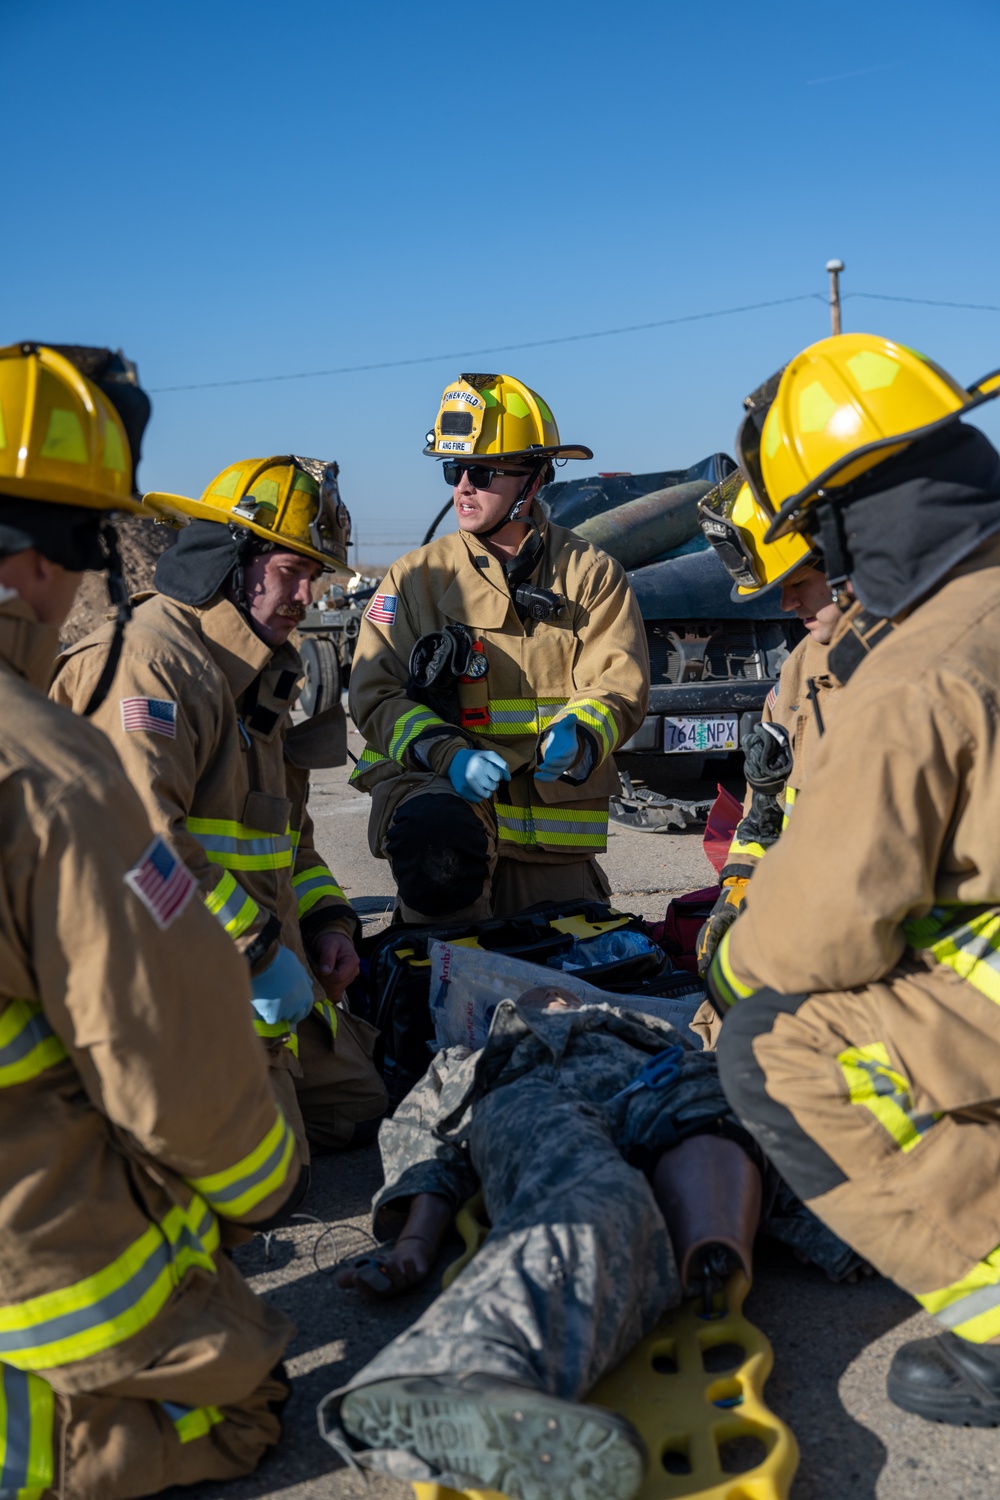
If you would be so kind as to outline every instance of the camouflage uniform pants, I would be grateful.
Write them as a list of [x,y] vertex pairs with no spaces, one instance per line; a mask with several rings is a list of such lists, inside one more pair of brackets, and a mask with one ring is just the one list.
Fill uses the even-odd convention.
[[474,1260],[413,1326],[396,1339],[351,1381],[352,1388],[396,1375],[487,1374],[539,1388],[567,1400],[578,1399],[651,1328],[664,1310],[680,1300],[679,1280],[665,1225],[645,1176],[622,1159],[607,1115],[559,1086],[556,1070],[541,1070],[485,1096],[475,1106],[469,1144],[472,1160],[480,1177],[492,1230]]

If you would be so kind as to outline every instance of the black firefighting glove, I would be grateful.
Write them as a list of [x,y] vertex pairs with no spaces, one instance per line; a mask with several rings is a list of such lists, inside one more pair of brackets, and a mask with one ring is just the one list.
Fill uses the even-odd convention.
[[468,670],[472,648],[469,633],[462,624],[449,624],[441,630],[424,634],[413,645],[408,666],[407,696],[412,700],[428,706],[447,723],[458,724],[460,713],[458,681]]
[[745,779],[752,790],[767,793],[773,796],[781,792],[791,773],[793,762],[790,737],[787,730],[779,724],[760,721],[748,732],[743,742]]
[[711,913],[699,932],[696,947],[698,975],[702,977],[706,975],[716,951],[724,935],[741,911],[749,882],[747,877],[729,877],[723,883],[723,889]]

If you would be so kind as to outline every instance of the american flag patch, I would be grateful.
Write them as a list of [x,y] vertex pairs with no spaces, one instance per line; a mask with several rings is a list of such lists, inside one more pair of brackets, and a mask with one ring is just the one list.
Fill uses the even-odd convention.
[[146,907],[161,930],[166,930],[183,910],[191,896],[196,884],[194,877],[183,862],[161,836],[157,836],[144,852],[137,863],[124,875],[124,881],[135,893]]
[[398,596],[376,592],[369,607],[368,616],[373,621],[392,626],[394,622]]
[[170,738],[176,738],[176,700],[172,700],[144,697],[131,697],[120,700],[123,731],[129,732],[143,731],[157,733]]
[[773,710],[777,697],[778,690],[776,686],[771,688],[765,701],[768,710]]

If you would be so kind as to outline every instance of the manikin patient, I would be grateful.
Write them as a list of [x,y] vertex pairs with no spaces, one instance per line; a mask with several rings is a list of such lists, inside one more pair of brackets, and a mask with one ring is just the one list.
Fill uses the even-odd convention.
[[[666,1021],[604,1005],[586,1007],[554,986],[500,1003],[483,1049],[447,1048],[379,1132],[386,1182],[374,1200],[374,1228],[381,1239],[397,1232],[395,1246],[344,1271],[340,1283],[377,1296],[405,1290],[427,1278],[460,1206],[481,1186],[491,1231],[473,1260],[417,1321],[321,1405],[321,1429],[346,1462],[408,1479],[434,1481],[453,1488],[490,1487],[516,1500],[629,1500],[641,1486],[647,1454],[628,1421],[600,1407],[578,1404],[602,1374],[616,1365],[683,1294],[710,1288],[738,1265],[750,1276],[753,1238],[766,1200],[765,1226],[838,1277],[851,1267],[852,1253],[790,1198],[731,1113],[718,1082],[714,1054],[697,1051]],[[657,1086],[628,1087],[658,1058]]]

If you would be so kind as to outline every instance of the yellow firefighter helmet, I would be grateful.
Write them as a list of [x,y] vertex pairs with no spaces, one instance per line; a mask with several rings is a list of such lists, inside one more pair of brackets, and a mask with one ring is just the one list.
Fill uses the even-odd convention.
[[281,548],[315,559],[328,569],[346,565],[351,525],[350,516],[340,497],[338,484],[339,466],[335,463],[289,455],[244,460],[230,465],[211,482],[198,500],[166,493],[149,493],[142,498],[146,510],[171,520],[205,520],[242,527]]
[[714,548],[734,582],[733,598],[746,597],[780,585],[797,569],[808,563],[815,563],[817,555],[806,537],[797,532],[770,543],[763,539],[774,517],[755,498],[742,473],[737,470],[706,494],[699,503],[699,522],[704,535]]
[[592,450],[579,444],[562,444],[553,414],[541,396],[512,376],[500,374],[463,374],[445,388],[433,429],[427,433],[424,454],[440,458],[460,458],[464,455],[489,456],[523,460],[565,458],[592,459]]
[[0,348],[0,496],[100,510],[139,513],[142,509],[132,495],[133,467],[127,430],[111,402],[71,361],[49,346],[25,343]]
[[802,526],[805,512],[822,491],[844,486],[895,454],[1000,393],[1000,382],[989,377],[968,391],[932,361],[917,352],[882,337],[866,334],[841,334],[819,341],[806,349],[745,402],[748,411],[737,440],[738,456],[757,499],[774,517],[766,538],[772,540]]

